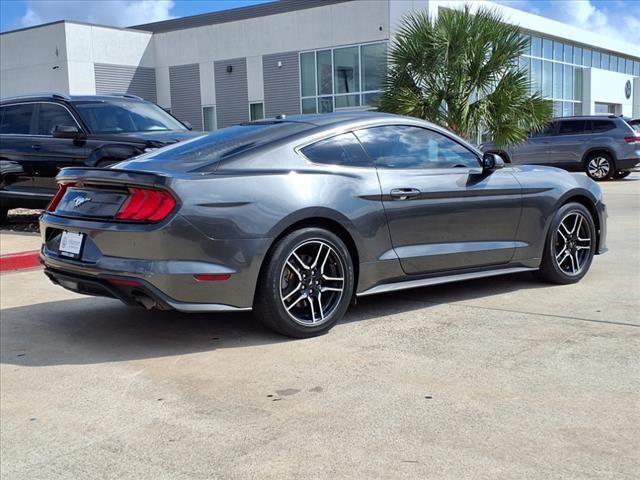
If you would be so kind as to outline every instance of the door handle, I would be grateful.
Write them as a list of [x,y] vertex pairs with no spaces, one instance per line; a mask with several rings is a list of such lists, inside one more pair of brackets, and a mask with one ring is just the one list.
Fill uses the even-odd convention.
[[34,150],[40,150],[42,146],[39,144],[33,144],[32,146],[31,144],[31,149]]
[[390,194],[393,200],[407,200],[419,197],[421,190],[414,188],[396,188],[391,190]]

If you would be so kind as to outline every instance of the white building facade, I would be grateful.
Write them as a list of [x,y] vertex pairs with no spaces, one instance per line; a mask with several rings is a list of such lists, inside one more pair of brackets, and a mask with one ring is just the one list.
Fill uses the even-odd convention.
[[[414,11],[427,11],[434,16],[444,8],[458,8],[463,2],[431,0],[284,0],[276,2],[154,23],[123,29],[65,21],[0,34],[0,97],[49,92],[74,95],[89,94],[131,93],[153,101],[199,129],[212,130],[244,121],[282,114],[312,113],[368,108],[381,90],[387,46],[405,15]],[[553,101],[555,116],[603,113],[640,117],[640,47],[619,39],[604,37],[552,20],[488,2],[474,2],[473,6],[487,5],[499,11],[508,22],[518,25],[531,40],[531,47],[521,59],[521,64],[529,71],[534,89]]]

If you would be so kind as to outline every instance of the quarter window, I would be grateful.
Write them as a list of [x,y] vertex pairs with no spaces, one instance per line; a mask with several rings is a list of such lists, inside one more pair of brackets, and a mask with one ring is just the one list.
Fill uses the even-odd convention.
[[596,133],[600,133],[615,129],[615,126],[613,122],[605,120],[592,120],[592,124],[593,132]]
[[323,140],[303,148],[302,152],[307,158],[315,163],[357,166],[368,166],[370,163],[362,147],[353,133],[346,133]]
[[77,127],[77,125],[73,118],[65,108],[58,105],[47,103],[41,103],[38,116],[38,126],[37,135],[51,135],[55,127],[60,126],[72,126]]
[[29,134],[30,130],[34,104],[20,104],[18,105],[11,105],[0,107],[0,134]]
[[471,168],[480,166],[478,158],[473,152],[449,138],[437,132],[418,127],[408,126],[382,126],[357,131],[356,134],[375,166],[399,169],[432,169],[462,167]]

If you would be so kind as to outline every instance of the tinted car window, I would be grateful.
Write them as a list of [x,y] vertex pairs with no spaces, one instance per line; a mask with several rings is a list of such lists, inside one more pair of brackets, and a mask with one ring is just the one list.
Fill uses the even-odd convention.
[[600,133],[608,131],[615,129],[615,125],[612,121],[604,120],[592,120],[592,124],[593,132],[596,133]]
[[370,128],[356,131],[356,134],[374,164],[379,167],[410,169],[430,169],[460,167],[479,167],[478,157],[471,151],[456,142],[441,134],[424,128],[409,126],[384,126]]
[[30,134],[30,129],[34,104],[20,104],[18,105],[9,105],[0,107],[0,134]]
[[353,133],[346,133],[323,140],[303,148],[302,152],[307,158],[316,163],[343,165],[349,165],[366,166],[370,163],[358,140]]
[[586,120],[568,120],[560,122],[559,134],[561,135],[582,134],[587,133],[588,128],[588,124]]
[[47,103],[41,103],[39,108],[37,134],[40,135],[51,135],[56,126],[77,126],[77,125],[73,118],[65,108],[59,105]]
[[221,160],[228,160],[241,153],[274,143],[314,127],[308,123],[288,122],[271,122],[265,121],[229,127],[217,131],[213,133],[182,142],[127,160],[119,165],[124,167],[128,165],[144,168],[147,163],[150,168],[171,171],[212,171]]
[[162,109],[154,104],[146,102],[136,102],[123,100],[115,101],[105,102],[76,102],[74,105],[92,133],[107,133],[153,131],[186,131],[185,126]]
[[543,129],[537,132],[532,132],[530,136],[532,137],[545,136],[552,135],[555,130],[557,123],[558,122],[552,122],[548,124],[543,128]]

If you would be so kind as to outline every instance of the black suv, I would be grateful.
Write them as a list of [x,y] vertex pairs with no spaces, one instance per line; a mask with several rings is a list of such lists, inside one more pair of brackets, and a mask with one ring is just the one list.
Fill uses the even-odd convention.
[[133,95],[87,96],[69,96],[51,94],[7,99],[0,101],[0,224],[6,217],[7,211],[12,208],[45,208],[56,191],[55,177],[61,168],[69,166],[103,167],[163,146],[204,134],[190,131],[191,126],[178,120],[158,106]]

